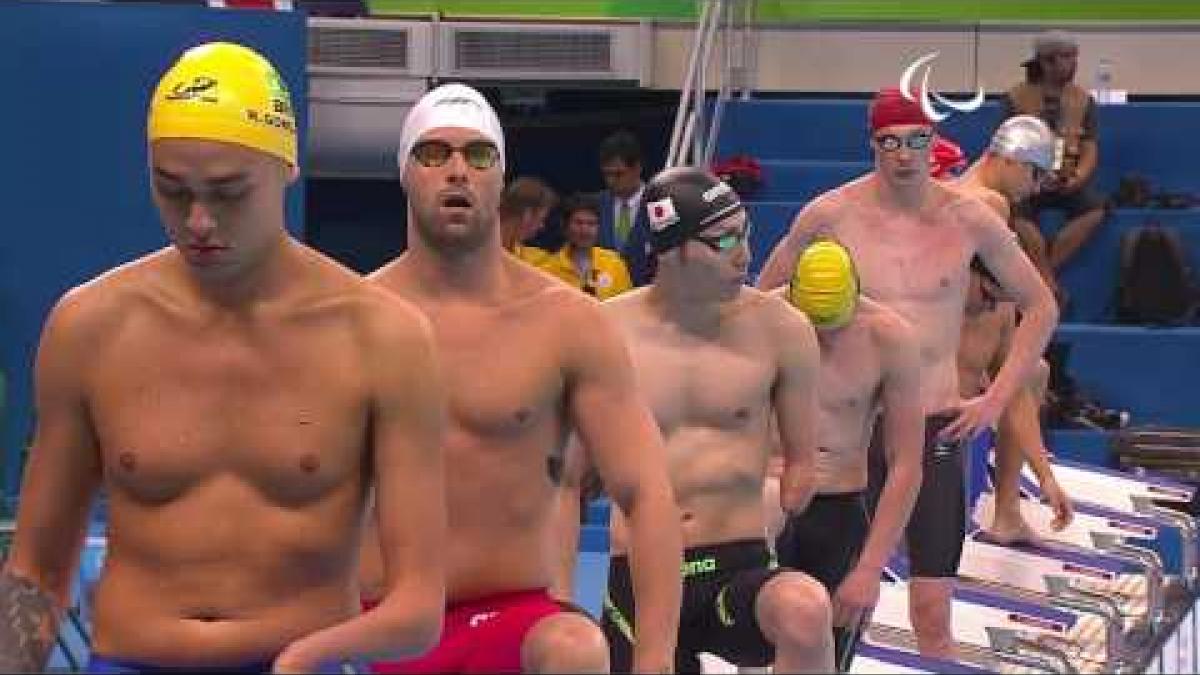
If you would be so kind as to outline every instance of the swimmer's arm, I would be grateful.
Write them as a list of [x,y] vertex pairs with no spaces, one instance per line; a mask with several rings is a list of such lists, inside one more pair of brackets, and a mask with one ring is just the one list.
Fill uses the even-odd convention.
[[555,543],[556,551],[554,577],[551,594],[560,600],[571,601],[574,596],[574,573],[577,561],[581,522],[581,504],[583,479],[586,472],[586,456],[577,438],[573,434],[563,452],[563,464],[560,482],[556,490],[554,520]]
[[786,513],[800,513],[807,507],[816,490],[816,469],[818,405],[817,387],[820,353],[815,331],[805,316],[779,299],[779,328],[775,342],[780,348],[780,370],[772,391],[773,407],[778,425],[783,464],[779,485],[780,506]]
[[880,347],[882,370],[881,396],[884,449],[887,465],[886,478],[869,532],[856,569],[869,571],[876,579],[897,545],[915,503],[922,478],[922,457],[924,434],[924,418],[921,403],[920,355],[917,337],[912,327],[899,316],[894,316],[877,330],[876,339]]
[[384,593],[376,607],[349,620],[302,638],[288,647],[276,661],[276,671],[315,672],[321,665],[348,659],[399,660],[416,657],[434,645],[440,633],[445,600],[446,511],[443,472],[443,438],[445,426],[445,391],[429,324],[413,312],[392,306],[381,310],[361,339],[364,365],[371,380],[371,413],[370,436],[375,484],[375,513],[384,574]]
[[[1001,437],[1008,437],[1012,442],[997,442],[997,452],[1018,452],[1029,465],[1043,491],[1055,509],[1058,521],[1063,527],[1071,521],[1072,511],[1069,499],[1059,486],[1049,459],[1050,455],[1042,432],[1039,411],[1044,392],[1049,367],[1043,359],[1039,359],[1033,377],[1015,394],[999,420],[998,430]],[[1015,328],[1015,320],[1006,323],[1000,348],[991,367],[994,374],[1002,365],[1004,358],[1011,346],[1012,334]]]
[[1007,198],[995,190],[986,189],[979,192],[979,198],[1006,223],[1010,222],[1011,214],[1011,207]]
[[69,295],[51,312],[39,347],[35,372],[36,431],[24,475],[12,549],[0,577],[0,611],[5,619],[0,624],[0,672],[42,672],[50,654],[61,617],[70,602],[70,592],[84,538],[89,508],[102,476],[99,449],[89,417],[82,375],[87,356],[96,343],[90,315],[95,313]]
[[581,297],[568,313],[578,316],[563,318],[572,325],[589,327],[587,331],[571,331],[567,371],[569,413],[576,431],[615,506],[625,514],[631,540],[630,559],[636,605],[635,624],[637,628],[633,665],[636,672],[670,670],[673,666],[681,597],[682,530],[668,475],[664,445],[653,416],[637,388],[631,359],[613,321],[602,313],[599,306]]
[[1028,462],[1040,485],[1044,485],[1055,480],[1054,472],[1049,462],[1048,452],[1042,435],[1038,413],[1039,405],[1033,392],[1028,388],[1023,388],[1014,397],[1002,416],[999,425],[999,433],[1012,439],[1012,443],[997,444],[998,451],[1005,447],[1021,453],[1022,458]]
[[1031,262],[1020,248],[1015,236],[1005,223],[991,213],[980,210],[979,219],[976,223],[979,240],[978,252],[985,265],[1015,300],[1022,314],[1022,319],[1013,334],[1011,345],[1003,365],[985,394],[1001,407],[1006,406],[1020,387],[1024,386],[1032,375],[1058,321],[1058,309],[1052,294]]
[[773,248],[759,275],[756,286],[761,290],[770,290],[789,283],[797,261],[805,248],[811,243],[828,219],[827,197],[823,196],[803,207],[793,220],[788,231]]

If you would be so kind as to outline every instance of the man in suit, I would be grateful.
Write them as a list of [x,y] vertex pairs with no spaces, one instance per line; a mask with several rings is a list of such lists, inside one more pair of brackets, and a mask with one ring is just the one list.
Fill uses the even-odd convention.
[[647,250],[648,227],[645,210],[641,208],[644,185],[642,178],[642,155],[640,145],[636,137],[628,131],[619,131],[604,139],[599,148],[599,163],[606,187],[600,194],[601,211],[597,245],[620,252],[628,267],[633,285],[640,286],[649,283],[654,275],[653,261]]

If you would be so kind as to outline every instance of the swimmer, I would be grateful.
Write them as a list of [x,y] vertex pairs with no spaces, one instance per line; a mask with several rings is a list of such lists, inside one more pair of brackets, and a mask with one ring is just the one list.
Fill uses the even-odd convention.
[[1045,241],[1036,224],[1026,218],[1018,217],[1016,211],[1054,182],[1062,159],[1058,149],[1058,137],[1038,118],[1027,114],[1006,119],[997,129],[983,155],[952,184],[966,189],[997,211],[1017,236],[1022,248],[1061,304],[1064,295],[1055,278]]
[[[289,236],[284,225],[284,193],[299,173],[293,103],[275,67],[253,50],[230,43],[209,43],[187,50],[161,78],[149,104],[148,137],[152,196],[172,245],[121,266],[66,293],[49,314],[39,347],[35,374],[37,425],[23,484],[12,551],[0,578],[0,671],[42,672],[70,596],[92,501],[102,487],[108,498],[107,552],[93,598],[94,628],[88,672],[136,672],[162,668],[305,672],[335,668],[340,661],[417,655],[435,643],[444,605],[442,439],[444,399],[430,327],[416,310]],[[359,613],[355,560],[370,484],[391,508],[381,522],[389,590],[375,611]]]
[[[924,419],[920,403],[920,357],[914,330],[899,314],[861,294],[851,254],[835,242],[821,239],[804,250],[789,284],[777,292],[808,316],[815,328],[820,348],[819,409],[817,428],[816,495],[805,511],[791,516],[772,531],[780,564],[805,572],[822,582],[832,598],[834,637],[838,671],[848,671],[861,626],[878,600],[881,575],[904,530],[921,484],[921,453]],[[874,520],[867,514],[868,451],[873,431],[880,432],[888,469]],[[769,498],[765,506],[772,515],[779,509]]]
[[[820,584],[805,574],[777,567],[765,538],[763,487],[771,443],[771,419],[777,417],[783,451],[779,505],[786,512],[803,512],[813,495],[818,348],[809,320],[779,297],[744,286],[750,258],[747,240],[751,224],[736,192],[700,168],[678,167],[661,172],[648,183],[644,198],[658,272],[652,284],[603,303],[605,311],[619,323],[633,356],[640,392],[648,402],[666,439],[672,485],[682,518],[685,546],[679,642],[675,663],[676,672],[699,672],[698,653],[707,651],[740,666],[774,665],[776,672],[828,672],[834,667],[829,600]],[[635,597],[630,592],[628,519],[614,508],[611,526],[611,555],[603,620],[616,672],[627,672],[641,619],[634,620]],[[578,504],[577,490],[587,464],[570,448],[562,506],[564,524],[579,522],[569,509]]]
[[[1041,431],[1038,411],[1045,392],[1049,368],[1044,360],[1039,360],[1037,370],[1026,386],[1019,390],[1000,419],[996,441],[997,467],[995,488],[996,504],[995,516],[987,531],[991,538],[1002,543],[1032,542],[1038,537],[1020,513],[1019,474],[1023,461],[1028,461],[1038,481],[1044,498],[1056,515],[1051,526],[1058,531],[1067,526],[1073,518],[1072,502],[1056,481]],[[1040,119],[1030,116],[1015,116],[1004,121],[994,134],[987,151],[955,184],[960,190],[985,202],[1006,222],[1011,220],[1011,206],[1032,196],[1057,167],[1057,138]],[[961,395],[968,399],[982,392],[1003,362],[1018,317],[1011,302],[1006,302],[994,278],[978,261],[974,261],[958,360]]]
[[[667,477],[661,436],[636,390],[630,357],[613,322],[604,316],[597,301],[506,253],[496,215],[505,165],[504,134],[492,108],[475,89],[452,83],[427,92],[405,119],[398,156],[401,180],[409,199],[408,251],[373,274],[374,282],[419,307],[430,318],[447,376],[450,414],[447,453],[449,531],[447,616],[440,644],[428,656],[408,662],[375,664],[378,672],[608,672],[608,650],[599,627],[582,612],[565,606],[547,592],[552,580],[554,487],[546,465],[572,429],[582,438],[616,504],[631,516],[632,568],[640,624],[655,627],[639,637],[632,664],[639,672],[666,672],[671,668],[679,601],[680,528]],[[362,577],[367,601],[383,590],[374,540],[366,539]]]
[[[1051,294],[1003,221],[983,203],[929,177],[933,125],[917,104],[897,89],[883,89],[870,104],[868,120],[876,166],[872,172],[825,193],[802,209],[767,261],[758,281],[761,288],[775,288],[787,283],[803,250],[817,237],[831,237],[847,248],[856,263],[863,293],[902,315],[915,328],[921,356],[922,408],[927,420],[922,486],[905,532],[911,565],[910,613],[922,655],[953,658],[950,612],[951,590],[961,554],[966,521],[965,486],[962,446],[968,439],[993,426],[1018,390],[1028,381],[1057,321],[1058,311]],[[986,390],[977,397],[961,400],[956,361],[972,258],[977,254],[1015,300],[1023,315],[1002,368]],[[877,447],[872,493],[883,485],[883,451]]]

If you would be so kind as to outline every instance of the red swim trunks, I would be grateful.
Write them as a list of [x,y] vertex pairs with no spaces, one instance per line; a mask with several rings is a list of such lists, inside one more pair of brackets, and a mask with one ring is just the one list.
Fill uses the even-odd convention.
[[543,589],[505,593],[451,604],[447,607],[440,641],[429,653],[416,659],[400,662],[380,662],[371,665],[372,672],[413,674],[436,673],[521,673],[521,647],[526,634],[542,618],[559,613],[578,611],[570,605],[556,601]]

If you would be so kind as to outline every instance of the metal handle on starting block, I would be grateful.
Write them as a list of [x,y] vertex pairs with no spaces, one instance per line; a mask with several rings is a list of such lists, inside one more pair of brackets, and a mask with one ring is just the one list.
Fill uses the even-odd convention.
[[1046,575],[1044,579],[1050,595],[1064,607],[1101,616],[1105,623],[1105,662],[1107,667],[1115,671],[1122,662],[1122,651],[1124,646],[1123,617],[1119,603],[1115,598],[1099,593],[1075,587],[1069,578],[1057,575]]
[[1022,665],[1030,665],[1058,673],[1078,673],[1078,670],[1066,652],[1048,645],[1044,645],[1030,639],[1019,631],[1007,628],[989,626],[985,628],[992,649],[1005,655],[1030,660]]
[[1168,522],[1180,530],[1182,542],[1182,561],[1184,572],[1184,586],[1190,591],[1197,589],[1197,583],[1200,578],[1200,560],[1198,560],[1198,546],[1200,546],[1200,525],[1195,518],[1177,510],[1160,506],[1154,503],[1152,499],[1143,495],[1130,495],[1133,510],[1137,513],[1154,517]]

